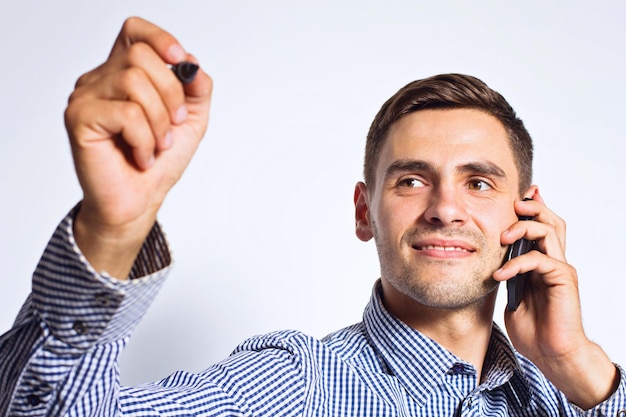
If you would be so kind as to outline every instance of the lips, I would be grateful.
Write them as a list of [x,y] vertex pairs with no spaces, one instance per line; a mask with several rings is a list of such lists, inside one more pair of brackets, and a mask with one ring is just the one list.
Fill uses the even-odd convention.
[[473,252],[470,250],[462,247],[454,246],[449,246],[429,245],[426,245],[422,246],[417,246],[416,249],[419,250],[433,250],[461,252]]
[[467,255],[475,252],[475,247],[471,244],[465,241],[457,240],[435,239],[431,239],[427,240],[422,240],[412,243],[412,248],[426,254],[440,255],[444,256]]

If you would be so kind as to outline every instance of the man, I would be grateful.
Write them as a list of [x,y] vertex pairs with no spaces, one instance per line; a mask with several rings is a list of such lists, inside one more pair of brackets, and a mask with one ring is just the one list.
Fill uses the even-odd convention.
[[[250,339],[237,348],[231,357],[196,375],[180,371],[162,381],[135,388],[119,387],[116,359],[165,277],[172,259],[155,216],[168,191],[184,171],[207,126],[211,81],[202,71],[191,84],[180,85],[166,65],[193,59],[170,34],[136,17],[126,22],[106,63],[80,78],[66,110],[66,124],[84,197],[57,229],[33,277],[33,291],[10,331],[0,341],[1,415],[318,415],[322,416],[567,415],[620,415],[626,413],[626,383],[622,369],[612,363],[600,347],[586,339],[581,322],[575,271],[564,259],[565,223],[546,207],[537,187],[531,185],[532,145],[526,129],[503,98],[472,76],[444,75],[411,83],[391,98],[376,116],[368,135],[364,181],[355,188],[356,235],[362,240],[376,239],[382,274],[364,314],[363,322],[337,332],[320,341],[297,332],[278,332]],[[519,355],[492,321],[498,282],[532,270],[521,305],[506,316],[507,331]],[[535,241],[537,249],[503,264],[507,247],[522,237]],[[517,221],[517,216],[531,216],[535,221]]]

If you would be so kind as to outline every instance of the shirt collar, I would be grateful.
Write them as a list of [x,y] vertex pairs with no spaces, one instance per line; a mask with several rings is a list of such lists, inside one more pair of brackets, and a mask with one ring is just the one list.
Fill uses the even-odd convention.
[[[434,389],[444,382],[447,374],[466,365],[471,368],[471,365],[456,356],[434,341],[390,314],[383,305],[380,295],[380,280],[374,287],[371,299],[364,313],[364,322],[368,336],[390,372],[395,376],[414,400],[421,405],[425,404]],[[485,364],[484,389],[491,390],[502,386],[521,406],[526,406],[530,398],[530,389],[522,374],[513,348],[502,331],[494,324]]]

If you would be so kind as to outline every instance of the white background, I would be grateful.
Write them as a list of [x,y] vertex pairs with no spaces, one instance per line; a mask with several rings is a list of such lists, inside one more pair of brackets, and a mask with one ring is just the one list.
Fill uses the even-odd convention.
[[[379,1],[309,1],[108,0],[104,2],[5,0],[0,4],[0,110],[2,125],[0,144],[0,263],[0,331],[7,330],[30,288],[30,276],[55,225],[80,198],[63,125],[62,111],[77,76],[103,62],[125,17],[138,14],[168,29],[197,57],[216,82],[209,132],[186,174],[168,198],[160,217],[175,250],[176,264],[169,280],[122,357],[123,382],[131,384],[162,377],[177,369],[198,371],[227,355],[234,346],[250,335],[294,327],[319,337],[359,320],[379,270],[373,243],[364,244],[354,237],[352,197],[354,183],[360,179],[364,140],[370,121],[384,100],[409,81],[443,72],[462,72],[478,76],[506,97],[524,120],[536,143],[535,180],[552,209],[568,221],[568,260],[578,268],[585,326],[590,337],[602,344],[614,360],[626,365],[623,328],[625,216],[622,210],[626,164],[624,101],[626,94],[624,50],[626,6],[619,2]],[[495,319],[501,322],[501,302]]]

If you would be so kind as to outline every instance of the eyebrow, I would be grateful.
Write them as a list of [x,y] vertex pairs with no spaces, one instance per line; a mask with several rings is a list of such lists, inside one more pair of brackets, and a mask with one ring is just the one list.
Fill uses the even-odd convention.
[[485,161],[478,162],[473,162],[467,163],[457,167],[457,172],[462,173],[471,173],[471,172],[488,176],[503,178],[507,177],[506,176],[506,172],[497,165],[491,162]]
[[[429,172],[435,172],[435,169],[432,164],[422,160],[406,159],[400,159],[393,162],[386,170],[385,177],[388,178],[397,174],[400,173],[424,171]],[[456,173],[473,173],[492,177],[505,178],[506,174],[504,170],[494,163],[487,161],[476,161],[463,164],[456,167]]]

